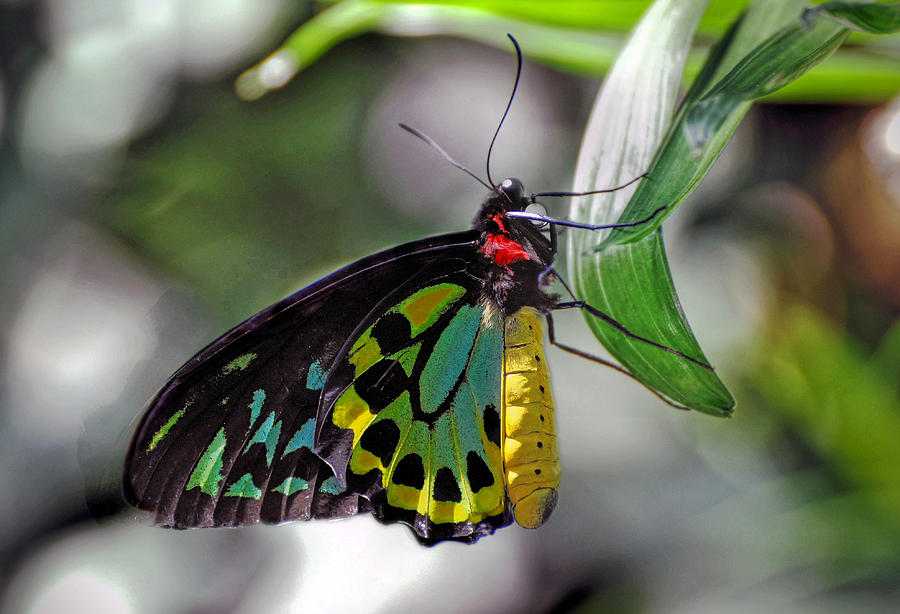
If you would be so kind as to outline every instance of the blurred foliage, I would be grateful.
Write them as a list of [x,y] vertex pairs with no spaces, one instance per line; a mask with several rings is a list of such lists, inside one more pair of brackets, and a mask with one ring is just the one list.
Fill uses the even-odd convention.
[[897,577],[900,566],[900,463],[900,320],[887,332],[877,350],[870,352],[843,327],[802,304],[788,303],[774,314],[745,376],[745,388],[756,409],[766,411],[788,428],[816,460],[811,466],[827,480],[814,484],[809,468],[799,467],[796,475],[796,493],[806,493],[807,501],[790,512],[770,520],[772,531],[800,531],[794,539],[811,547],[804,552],[784,553],[790,546],[781,546],[783,565],[817,564],[828,568],[836,583],[842,584],[865,577],[874,580]]
[[[497,32],[512,32],[521,41],[528,56],[556,68],[588,76],[601,76],[610,66],[627,33],[651,2],[647,1],[624,2],[612,0],[583,1],[579,0],[506,2],[499,0],[390,1],[386,0],[345,0],[335,3],[299,28],[274,55],[286,60],[292,73],[304,69],[340,41],[369,31],[408,36],[443,34],[459,36],[502,48]],[[868,33],[855,33],[833,61],[816,69],[790,85],[772,94],[772,98],[797,101],[881,101],[900,91],[900,42],[895,38],[883,40]],[[720,39],[748,3],[713,0],[700,23],[696,52],[689,60],[685,76],[688,83],[696,76],[712,42]],[[248,97],[258,97],[273,85],[258,81],[258,69],[265,61],[243,74],[237,90]],[[882,22],[893,15],[878,14],[875,18]]]
[[238,101],[227,86],[211,86],[187,91],[155,138],[136,143],[119,185],[106,201],[103,216],[108,224],[163,269],[186,279],[208,301],[208,307],[223,323],[232,324],[247,316],[248,310],[258,309],[360,255],[436,230],[419,226],[380,202],[376,191],[366,182],[358,151],[363,122],[373,92],[379,90],[378,71],[371,68],[385,60],[370,52],[329,58],[307,72],[291,91],[251,104]]

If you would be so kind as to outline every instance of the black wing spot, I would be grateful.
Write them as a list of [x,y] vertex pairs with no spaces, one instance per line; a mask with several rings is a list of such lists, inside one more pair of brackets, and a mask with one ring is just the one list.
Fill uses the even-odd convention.
[[397,447],[400,437],[400,430],[396,423],[392,420],[385,419],[377,421],[368,427],[363,433],[358,444],[363,448],[379,458],[383,466],[388,467]]
[[446,467],[441,467],[436,474],[433,492],[433,496],[436,501],[452,502],[457,503],[461,502],[462,498],[458,483],[450,469]]
[[401,365],[398,361],[384,359],[375,363],[355,380],[354,386],[361,399],[368,404],[373,413],[379,412],[403,393],[409,386],[409,379]]
[[536,474],[534,475],[539,475],[543,472],[542,471],[541,469],[535,469],[534,473]]
[[409,345],[411,337],[411,325],[408,319],[399,313],[393,312],[383,315],[374,325],[370,335],[376,340],[384,355],[388,355],[393,354]]
[[484,460],[474,451],[469,451],[466,458],[467,466],[466,473],[468,480],[473,492],[477,493],[483,488],[491,486],[495,483],[494,477]]
[[500,447],[500,417],[495,406],[492,403],[485,406],[483,413],[483,420],[485,432],[489,441]]
[[540,414],[540,421],[543,422],[545,421],[545,416],[542,414]]
[[541,360],[539,356],[537,355],[534,356],[536,362],[540,362]]
[[545,389],[543,385],[539,385],[539,389],[542,394],[546,393],[545,392]]
[[540,448],[543,448],[543,443],[540,441],[537,442],[537,446],[540,450]]
[[398,462],[395,468],[392,479],[395,484],[407,486],[417,489],[422,489],[424,486],[425,475],[423,462],[420,455],[413,453],[409,453]]

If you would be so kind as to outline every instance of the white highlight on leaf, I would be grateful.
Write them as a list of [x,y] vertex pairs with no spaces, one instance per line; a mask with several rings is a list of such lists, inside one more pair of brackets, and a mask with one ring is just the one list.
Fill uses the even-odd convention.
[[[593,109],[583,139],[575,174],[573,191],[591,191],[622,184],[646,171],[671,122],[683,74],[684,66],[696,26],[707,5],[707,0],[658,0],[645,13],[607,76]],[[636,185],[613,193],[573,199],[570,210],[570,218],[600,224],[615,222],[636,189]],[[582,241],[598,242],[596,236],[585,237],[584,233],[571,233],[578,244],[576,254],[583,250]],[[581,258],[570,257],[570,277],[576,277],[571,269]]]

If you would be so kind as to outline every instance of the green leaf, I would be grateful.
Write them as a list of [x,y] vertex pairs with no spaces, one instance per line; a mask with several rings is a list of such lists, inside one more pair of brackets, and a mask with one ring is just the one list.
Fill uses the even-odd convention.
[[880,34],[887,34],[900,31],[900,3],[896,2],[888,3],[870,3],[862,4],[854,2],[834,1],[807,9],[804,15],[805,20],[810,21],[821,15],[845,27],[856,31]]
[[830,56],[849,34],[845,29],[825,20],[819,20],[810,28],[803,21],[798,20],[784,28],[760,45],[699,100],[692,107],[687,113],[684,129],[689,145],[698,150],[726,123],[730,114],[745,102],[760,98],[772,93],[794,80],[816,64]]
[[[849,29],[836,21],[835,15],[871,32],[887,30],[895,25],[892,5],[833,3],[820,10],[804,10],[801,1],[761,0],[755,3],[714,49],[669,128],[671,88],[680,76],[694,24],[676,19],[669,1],[659,0],[643,18],[609,76],[595,108],[581,149],[574,191],[589,191],[620,185],[649,167],[649,177],[632,189],[573,202],[571,219],[594,224],[649,222],[610,231],[604,242],[586,233],[570,233],[569,270],[577,296],[626,325],[633,332],[701,360],[706,361],[680,309],[663,248],[660,224],[700,182],[732,135],[754,99],[772,94],[832,54],[849,35]],[[715,374],[685,360],[624,336],[596,318],[587,316],[589,325],[610,353],[644,383],[681,404],[716,415],[727,415],[734,404],[732,396]],[[690,5],[697,11],[704,3]]]
[[[633,244],[614,246],[592,259],[592,268],[583,267],[575,285],[576,295],[623,323],[633,332],[704,362],[708,362],[690,328],[679,303],[665,256],[662,233],[658,231]],[[614,357],[644,384],[683,406],[718,416],[729,416],[735,403],[731,394],[716,374],[689,361],[638,341],[628,339],[595,317],[586,314],[586,319],[593,332]]]
[[[683,67],[698,18],[705,8],[706,1],[660,0],[651,7],[636,28],[609,75],[596,102],[584,137],[576,171],[575,190],[593,190],[622,184],[645,170],[666,132],[677,98]],[[577,296],[625,324],[633,332],[702,361],[706,361],[681,311],[664,253],[661,233],[657,231],[632,244],[614,246],[600,253],[592,251],[598,237],[590,232],[569,233],[568,270]],[[680,404],[719,416],[728,416],[735,401],[714,372],[642,342],[631,340],[595,317],[586,315],[589,326],[609,351],[642,382]],[[570,218],[599,225],[615,219],[627,203],[631,188],[605,195],[596,195],[573,200]]]
[[235,82],[235,89],[238,96],[246,100],[255,100],[270,91],[281,87],[291,80],[297,72],[310,65],[332,47],[343,40],[361,34],[374,28],[379,19],[383,19],[390,6],[381,3],[364,0],[350,0],[335,5],[313,17],[291,35],[281,47],[261,62],[242,73]]
[[[618,221],[631,222],[644,219],[665,204],[666,210],[650,222],[626,231],[613,231],[598,249],[611,244],[634,241],[654,231],[698,185],[729,140],[754,100],[770,94],[798,77],[833,53],[850,33],[847,29],[827,19],[817,19],[810,25],[807,20],[801,19],[797,3],[779,3],[793,9],[794,18],[750,51],[711,87],[693,87],[666,139],[649,168],[650,177],[655,180],[642,183]],[[748,28],[745,20],[742,30],[760,33],[758,28]],[[767,3],[757,3],[751,10],[759,11],[756,7]]]

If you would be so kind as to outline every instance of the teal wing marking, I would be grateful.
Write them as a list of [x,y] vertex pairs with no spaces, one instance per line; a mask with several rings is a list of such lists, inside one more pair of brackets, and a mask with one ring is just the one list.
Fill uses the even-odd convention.
[[309,489],[309,483],[300,478],[296,478],[288,477],[280,484],[272,489],[275,492],[281,493],[287,496]]
[[199,487],[202,492],[214,496],[218,494],[221,481],[224,477],[221,472],[223,467],[223,456],[226,444],[225,430],[223,426],[218,432],[199,460],[190,476],[186,489],[190,490]]
[[260,443],[265,446],[266,454],[266,465],[271,465],[280,436],[282,421],[275,421],[275,412],[273,411],[269,415],[246,445],[244,452],[247,452],[253,444]]
[[253,397],[252,401],[249,405],[250,412],[250,428],[254,425],[260,414],[267,395],[263,389],[258,389],[253,392]]
[[331,476],[323,482],[319,488],[320,491],[326,493],[334,495],[338,495],[344,492],[346,489],[342,486],[340,484],[334,476]]
[[419,380],[421,410],[429,414],[435,412],[443,402],[447,400],[450,392],[456,385],[459,378],[469,361],[471,349],[474,345],[477,333],[480,326],[483,312],[481,308],[463,304],[453,317],[445,329],[438,338],[421,372]]
[[315,425],[315,419],[310,418],[303,425],[293,436],[289,441],[282,452],[282,457],[299,450],[304,448],[311,451],[314,445]]
[[235,482],[231,485],[225,493],[225,497],[244,497],[254,499],[260,499],[262,495],[262,490],[255,486],[253,481],[253,477],[251,473],[245,473]]
[[324,385],[326,374],[323,370],[320,360],[312,362],[309,368],[306,383],[306,387],[310,390],[320,390]]

